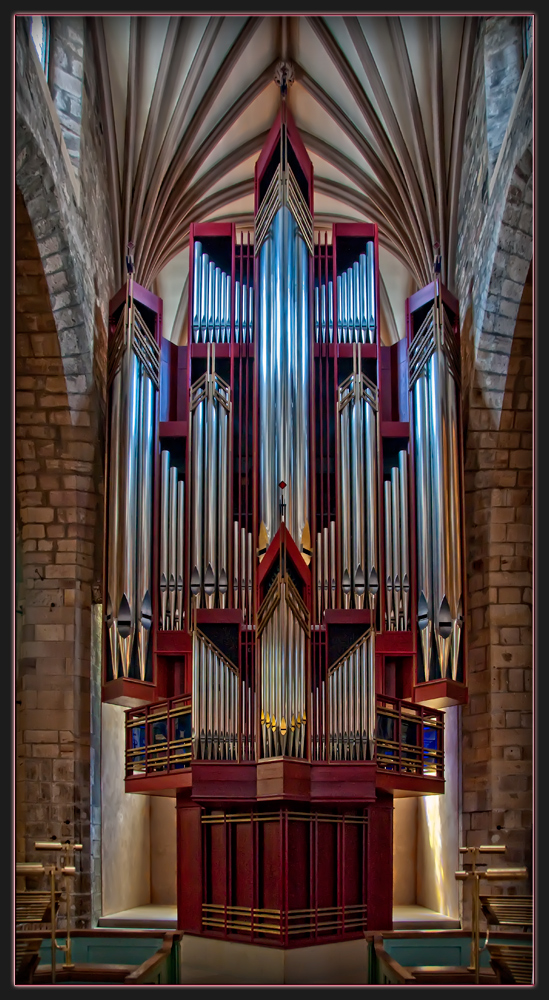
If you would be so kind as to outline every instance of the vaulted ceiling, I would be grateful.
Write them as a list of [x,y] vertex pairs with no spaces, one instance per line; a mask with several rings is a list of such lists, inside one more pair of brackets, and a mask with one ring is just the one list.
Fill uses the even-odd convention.
[[453,287],[461,158],[476,21],[474,17],[389,16],[335,17],[222,16],[90,16],[98,70],[107,148],[113,233],[121,268],[128,240],[135,244],[136,281],[155,290],[164,300],[165,336],[179,343],[186,341],[189,224],[206,220],[232,220],[241,231],[253,227],[253,179],[255,162],[280,105],[280,90],[273,78],[280,60],[291,64],[294,79],[286,98],[315,168],[314,228],[329,228],[334,221],[372,221],[379,224],[382,340],[392,342],[404,335],[404,302],[407,295],[431,279],[434,243],[440,243],[445,281]]

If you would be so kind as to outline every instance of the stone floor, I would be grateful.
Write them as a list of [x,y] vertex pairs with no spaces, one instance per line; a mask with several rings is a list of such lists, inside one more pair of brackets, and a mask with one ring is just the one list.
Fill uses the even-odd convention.
[[[176,906],[148,904],[100,917],[99,926],[104,927],[121,927],[158,928],[175,929],[177,925],[177,910]],[[460,928],[459,920],[453,919],[435,911],[422,906],[411,905],[407,906],[394,906],[393,911],[393,930],[446,929]]]

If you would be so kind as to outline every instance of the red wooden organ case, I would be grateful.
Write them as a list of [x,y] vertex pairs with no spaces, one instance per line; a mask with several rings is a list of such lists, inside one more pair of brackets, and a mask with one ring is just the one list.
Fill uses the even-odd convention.
[[[177,796],[177,926],[190,933],[286,947],[348,939],[392,926],[393,796],[444,791],[444,707],[467,701],[465,636],[448,651],[428,625],[435,663],[426,672],[418,624],[418,550],[418,505],[416,436],[421,435],[417,371],[425,371],[430,316],[440,323],[459,355],[458,304],[437,280],[407,300],[405,337],[388,347],[380,338],[378,231],[374,224],[334,224],[331,233],[312,230],[313,167],[289,113],[284,109],[276,119],[256,168],[256,230],[237,232],[234,223],[196,223],[190,228],[188,342],[180,347],[161,337],[162,303],[130,279],[111,302],[111,356],[127,302],[135,302],[156,345],[159,376],[155,397],[152,448],[151,618],[145,667],[134,658],[122,669],[104,628],[103,700],[126,705],[126,791]],[[284,179],[285,157],[297,192],[288,210],[309,219],[306,281],[308,346],[303,378],[307,380],[307,527],[296,537],[284,515],[286,484],[278,486],[281,518],[266,537],[259,500],[262,469],[259,372],[266,307],[262,298],[261,255],[253,244],[260,227],[269,228],[264,204]],[[260,658],[260,646],[281,607],[289,607],[285,637],[299,635],[301,674],[289,683],[287,721],[265,711],[276,671]],[[365,559],[375,560],[376,578],[344,564],[357,539],[357,496],[362,497],[365,527],[376,531]],[[370,427],[370,464],[360,485],[351,479],[357,420]],[[105,593],[109,595],[111,508],[106,494]],[[460,515],[463,506],[460,420],[455,433]],[[211,533],[215,532],[215,583],[207,588]],[[454,637],[466,618],[463,601],[452,613]],[[465,579],[461,517],[458,572]],[[112,472],[112,442],[107,441],[107,483]],[[290,640],[275,664],[293,656]],[[413,385],[409,361],[418,356]],[[108,427],[115,427],[111,398]]]

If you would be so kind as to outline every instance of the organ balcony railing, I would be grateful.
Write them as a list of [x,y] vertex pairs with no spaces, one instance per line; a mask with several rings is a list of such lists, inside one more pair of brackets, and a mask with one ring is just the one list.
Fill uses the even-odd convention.
[[[387,772],[395,776],[402,775],[425,779],[444,779],[444,714],[439,710],[382,695],[378,695],[376,707],[376,739],[373,759],[379,772]],[[193,756],[191,725],[191,695],[185,695],[130,710],[126,714],[126,778],[174,774],[192,766]],[[332,759],[331,763],[336,767],[340,761]]]

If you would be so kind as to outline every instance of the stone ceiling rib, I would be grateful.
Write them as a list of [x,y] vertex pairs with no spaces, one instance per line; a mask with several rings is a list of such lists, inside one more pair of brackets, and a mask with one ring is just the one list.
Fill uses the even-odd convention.
[[444,141],[444,120],[441,35],[440,17],[428,17],[428,28],[430,47],[432,57],[431,76],[433,125],[434,129],[434,168],[436,195],[436,203],[438,215],[438,236],[440,244],[441,260],[441,280],[446,283],[447,257],[447,223],[446,210],[447,196]]
[[[291,110],[294,97],[302,112],[296,119],[307,149],[336,170],[334,178],[317,163],[315,184],[322,216],[333,221],[366,217],[378,223],[380,244],[404,267],[418,287],[431,281],[434,242],[439,240],[446,282],[452,287],[463,137],[477,17],[461,17],[453,33],[438,16],[413,26],[396,16],[376,18],[370,38],[366,19],[349,16],[338,18],[335,33],[328,17],[262,15],[241,17],[235,25],[227,17],[202,15],[197,18],[165,17],[163,31],[150,32],[140,16],[128,17],[123,53],[123,75],[113,93],[109,73],[117,43],[109,44],[108,26],[102,17],[88,17],[99,70],[99,93],[105,130],[113,239],[118,251],[118,279],[123,279],[125,245],[129,238],[135,243],[136,279],[149,288],[169,262],[188,245],[189,223],[207,218],[238,220],[241,225],[252,226],[253,158],[265,142],[265,116],[254,119],[254,100],[270,105],[275,69],[284,52],[294,67],[296,85],[287,98]],[[166,276],[173,309],[181,296],[177,282],[185,280],[186,260]],[[395,287],[389,274],[383,294],[390,306]],[[313,44],[315,56],[308,71],[303,57]],[[249,47],[260,24],[264,28],[254,49]],[[456,73],[446,79],[448,53]],[[423,39],[419,51],[408,46],[415,37]],[[149,68],[146,82],[139,74],[146,59]],[[387,307],[385,331],[394,331]]]
[[89,17],[88,20],[98,68],[98,86],[102,118],[105,130],[107,176],[110,202],[110,215],[113,234],[113,245],[118,252],[115,261],[115,279],[118,286],[121,282],[121,262],[119,254],[120,243],[121,205],[120,179],[117,143],[106,44],[102,17]]
[[123,241],[121,251],[124,256],[130,236],[130,215],[136,155],[136,134],[137,112],[139,98],[139,83],[138,66],[141,49],[143,23],[141,18],[130,17],[130,32],[125,128],[122,203],[122,209]]
[[154,203],[151,201],[150,213],[147,222],[148,229],[144,227],[141,250],[139,260],[144,275],[150,273],[152,262],[154,231],[161,221],[170,193],[184,167],[185,160],[188,156],[194,138],[224,83],[246,48],[262,20],[262,17],[251,17],[247,20],[221,65],[217,70],[197,110],[187,125],[185,135],[181,137],[173,153],[169,164],[155,194]]
[[131,215],[132,233],[141,216],[146,190],[148,186],[154,157],[158,147],[160,115],[161,108],[164,102],[164,94],[172,60],[176,55],[178,44],[182,37],[181,24],[183,20],[179,17],[170,17],[153,91],[145,128],[142,145],[139,153]]
[[[155,234],[155,238],[143,266],[143,278],[153,271],[157,273],[154,257],[158,246],[165,240],[179,220],[181,203],[190,185],[190,181],[221,139],[247,108],[272,80],[275,64],[271,64],[264,72],[237,100],[209,134],[191,159],[185,163],[185,153],[192,140],[192,136],[182,144],[178,152],[178,159],[181,159],[183,165],[166,201]],[[262,140],[260,136],[255,138],[253,150],[260,150]],[[248,148],[248,144],[244,144],[241,149]]]
[[[155,242],[155,256],[164,261],[163,266],[180,250],[180,226],[192,210],[194,205],[203,200],[209,190],[226,174],[255,153],[259,154],[269,132],[263,132],[237,148],[228,156],[216,164],[193,185],[188,187],[181,197],[177,205],[169,214],[169,227],[164,228],[163,241],[159,236]],[[158,272],[158,266],[156,262],[148,277],[150,281]]]
[[224,19],[219,17],[211,17],[207,24],[180,92],[154,167],[150,186],[146,196],[142,218],[136,220],[136,271],[140,267],[151,229],[152,219],[161,187],[181,139],[188,110],[189,99],[205,67],[209,55],[219,32]]
[[[385,165],[376,154],[371,145],[334,101],[302,68],[298,66],[299,78],[300,82],[305,88],[334,120],[351,140],[362,154],[376,175],[401,216],[404,224],[408,222],[420,246],[421,244],[421,228],[417,217],[409,200],[408,193],[399,178],[398,185],[390,174]],[[425,270],[425,262],[423,258],[421,266],[424,274],[424,283],[429,282],[429,270]]]
[[474,44],[479,18],[470,16],[464,18],[462,41],[460,55],[452,131],[449,178],[448,185],[449,222],[448,231],[448,255],[447,282],[451,290],[455,292],[455,264],[457,244],[457,226],[459,195],[461,176],[463,144],[469,96]]
[[429,251],[429,245],[425,207],[414,165],[400,126],[378,68],[357,17],[345,17],[344,21],[354,44],[383,117],[390,138],[399,157],[401,167],[411,200],[421,235],[418,247],[420,254],[422,244],[425,252]]
[[409,110],[413,125],[413,138],[420,183],[427,214],[430,236],[430,241],[428,261],[432,266],[433,245],[436,240],[437,229],[435,211],[435,198],[432,172],[421,111],[412,69],[400,17],[388,17],[386,20],[395,50],[395,67],[400,75]]

